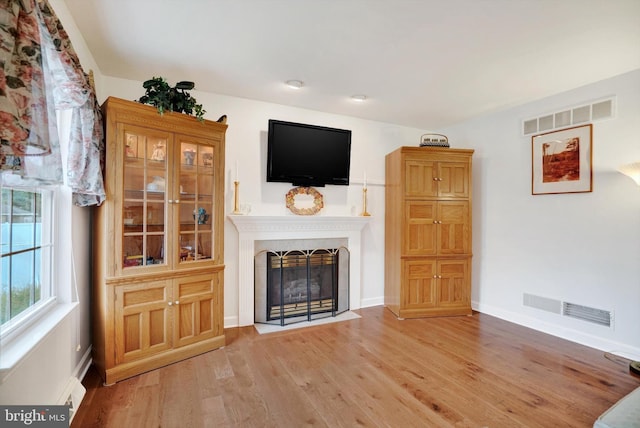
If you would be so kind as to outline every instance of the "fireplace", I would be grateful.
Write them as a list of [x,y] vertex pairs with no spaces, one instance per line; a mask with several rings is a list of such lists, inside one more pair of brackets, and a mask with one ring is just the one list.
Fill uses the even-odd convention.
[[[263,250],[285,251],[290,250],[303,250],[317,248],[348,248],[348,257],[339,256],[339,275],[346,275],[348,280],[348,297],[338,301],[338,311],[361,308],[361,276],[361,230],[373,218],[358,216],[298,216],[288,215],[276,216],[230,215],[229,219],[238,230],[238,310],[237,321],[227,320],[225,324],[242,326],[253,325],[257,319],[266,319],[266,314],[261,318],[256,318],[258,302],[260,298],[267,299],[257,295],[262,288],[258,282],[266,283],[266,256],[264,261],[257,260],[255,256]],[[300,245],[302,241],[313,241],[312,243]],[[262,274],[258,274],[259,269],[265,269]],[[342,307],[344,301],[346,309]],[[266,309],[266,303],[262,307]]]
[[256,276],[265,274],[266,278],[256,278],[256,287],[255,322],[285,325],[296,322],[312,320],[337,315],[349,309],[348,259],[349,255],[345,247],[330,249],[290,250],[281,251],[265,250],[256,255]]

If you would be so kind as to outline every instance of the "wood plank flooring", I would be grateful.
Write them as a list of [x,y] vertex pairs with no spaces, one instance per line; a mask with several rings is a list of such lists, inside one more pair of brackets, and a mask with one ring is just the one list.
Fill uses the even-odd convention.
[[341,427],[590,427],[598,416],[619,399],[640,385],[640,377],[629,373],[627,362],[620,358],[608,357],[602,352],[481,314],[465,317],[398,320],[384,307],[360,309],[360,319],[263,335],[257,334],[253,327],[227,329],[226,347],[105,387],[94,370],[90,370],[84,381],[87,393],[72,423],[72,427]]

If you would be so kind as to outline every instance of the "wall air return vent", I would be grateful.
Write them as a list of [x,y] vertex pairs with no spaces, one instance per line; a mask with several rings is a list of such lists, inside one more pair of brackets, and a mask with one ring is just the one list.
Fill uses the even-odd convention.
[[609,327],[611,327],[612,321],[612,313],[609,311],[594,308],[567,302],[563,302],[563,315],[566,316],[590,322]]
[[534,118],[530,118],[523,121],[522,131],[524,136],[547,132],[572,126],[576,126],[596,121],[613,118],[615,115],[615,96],[603,99],[587,104],[578,105],[556,112],[548,113]]
[[613,312],[563,301],[535,295],[527,293],[523,293],[523,305],[529,307],[568,317],[590,322],[608,327],[613,327]]

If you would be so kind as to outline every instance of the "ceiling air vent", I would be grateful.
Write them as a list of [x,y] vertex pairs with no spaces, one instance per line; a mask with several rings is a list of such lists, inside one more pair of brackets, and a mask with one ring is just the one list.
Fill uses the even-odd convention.
[[547,132],[559,129],[611,118],[615,117],[615,97],[610,97],[605,99],[601,99],[592,103],[573,106],[557,112],[549,113],[537,117],[524,120],[522,129],[524,136]]
[[563,315],[566,316],[594,323],[605,326],[610,327],[612,322],[612,313],[609,311],[594,308],[567,302],[563,302]]

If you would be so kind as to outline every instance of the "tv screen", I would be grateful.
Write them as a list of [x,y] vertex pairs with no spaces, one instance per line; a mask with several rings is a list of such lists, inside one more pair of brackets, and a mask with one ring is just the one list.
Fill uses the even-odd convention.
[[351,131],[312,125],[281,121],[270,119],[268,133],[267,171],[267,182],[289,182],[296,186],[322,186],[326,184],[341,185],[349,185]]

